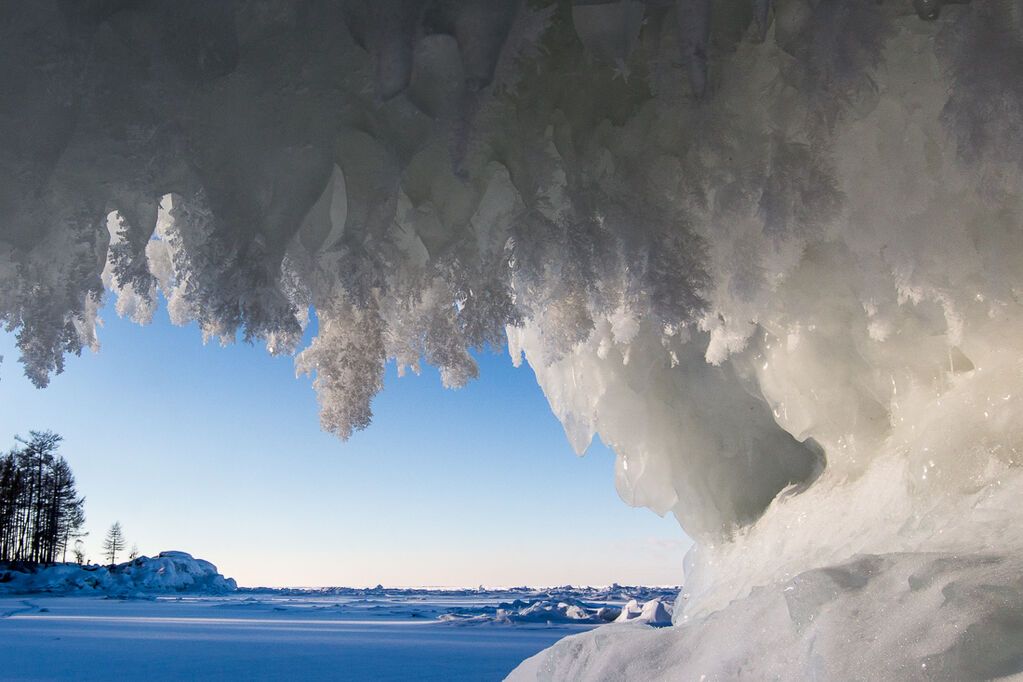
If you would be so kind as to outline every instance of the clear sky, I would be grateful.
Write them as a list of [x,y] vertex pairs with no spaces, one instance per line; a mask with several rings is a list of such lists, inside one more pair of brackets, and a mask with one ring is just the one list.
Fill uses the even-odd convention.
[[374,401],[375,423],[345,444],[319,430],[316,400],[308,378],[295,379],[291,357],[270,357],[261,346],[202,344],[197,326],[173,327],[162,308],[151,325],[142,327],[118,318],[110,304],[103,312],[102,351],[69,358],[67,370],[42,391],[32,387],[22,374],[12,333],[0,333],[0,448],[13,446],[13,435],[50,428],[66,437],[62,453],[70,461],[87,502],[87,556],[98,562],[104,530],[116,519],[143,555],[176,548],[207,559],[245,586],[428,585],[678,584],[682,557],[689,543],[674,520],[626,506],[613,491],[613,454],[597,441],[583,459],[574,456],[529,367],[514,368],[506,352],[480,354],[481,378],[460,390],[444,390],[433,368],[400,379],[389,365],[383,393]]

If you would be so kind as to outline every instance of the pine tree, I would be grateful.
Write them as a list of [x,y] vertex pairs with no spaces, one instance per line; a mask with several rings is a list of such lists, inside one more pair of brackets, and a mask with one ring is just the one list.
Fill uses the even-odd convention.
[[104,555],[108,560],[108,564],[112,565],[116,563],[117,554],[124,549],[125,543],[122,528],[119,521],[115,521],[108,531],[103,544]]
[[80,529],[84,523],[84,498],[78,495],[73,474],[66,460],[56,453],[62,439],[56,433],[32,431],[28,439],[16,438],[21,446],[0,457],[0,561],[20,561],[48,564],[65,558],[69,542],[81,535]]

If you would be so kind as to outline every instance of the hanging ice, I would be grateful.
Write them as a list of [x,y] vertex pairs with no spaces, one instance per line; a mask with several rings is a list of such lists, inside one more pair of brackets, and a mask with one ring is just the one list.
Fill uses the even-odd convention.
[[[0,131],[0,318],[17,333],[26,372],[41,386],[62,369],[64,355],[96,344],[95,315],[104,286],[117,292],[120,310],[144,322],[161,291],[175,321],[198,320],[207,337],[261,339],[274,352],[294,352],[310,309],[320,317],[320,336],[297,356],[297,368],[314,376],[325,427],[343,436],[367,425],[386,361],[415,369],[422,360],[440,367],[445,384],[457,387],[477,374],[469,348],[507,340],[515,358],[526,357],[577,451],[598,433],[618,454],[617,485],[625,501],[672,513],[696,540],[673,628],[648,636],[637,628],[613,642],[682,655],[712,633],[731,633],[732,654],[764,661],[764,675],[805,673],[816,664],[807,642],[829,643],[822,676],[856,669],[835,635],[852,626],[834,613],[862,607],[869,623],[880,601],[903,599],[925,645],[884,658],[878,676],[928,669],[954,679],[1017,672],[1011,655],[984,668],[965,637],[938,628],[936,598],[945,589],[957,628],[1019,654],[1018,589],[1011,570],[1023,544],[1019,529],[1023,311],[1023,14],[1014,0],[971,4],[859,0],[544,2],[194,2],[177,3],[27,3],[0,8]],[[779,628],[777,641],[743,636],[754,612]],[[583,660],[556,654],[552,666]]]

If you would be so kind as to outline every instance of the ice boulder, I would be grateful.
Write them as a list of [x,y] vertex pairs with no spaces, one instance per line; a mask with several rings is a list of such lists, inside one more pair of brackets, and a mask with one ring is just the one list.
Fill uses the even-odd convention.
[[660,599],[652,599],[646,602],[640,607],[637,599],[631,599],[623,608],[614,622],[619,623],[633,622],[646,624],[654,626],[671,626],[672,616]]
[[638,619],[641,622],[654,626],[667,626],[672,624],[672,616],[663,603],[658,599],[648,601],[644,604]]
[[641,614],[641,610],[636,599],[630,599],[622,609],[620,613],[614,622],[622,623],[623,622],[627,622],[636,618]]

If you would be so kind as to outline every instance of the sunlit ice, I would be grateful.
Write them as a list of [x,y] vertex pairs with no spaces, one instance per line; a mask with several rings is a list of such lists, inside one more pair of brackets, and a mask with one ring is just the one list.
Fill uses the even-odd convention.
[[[10,580],[18,589],[131,596],[207,593],[206,608],[249,610],[259,622],[295,609],[355,618],[365,598],[383,615],[476,633],[481,622],[519,632],[546,622],[558,632],[515,649],[518,660],[480,660],[476,675],[530,679],[989,679],[1020,673],[1019,496],[1023,178],[1023,9],[1013,0],[978,2],[831,0],[636,0],[125,2],[42,3],[3,9],[5,84],[0,123],[12,142],[0,149],[0,315],[10,333],[3,367],[10,435],[58,429],[78,488],[58,496],[59,467],[23,442],[11,453]],[[81,544],[103,566],[65,561],[39,572],[84,529],[61,501],[81,494],[101,522]],[[491,584],[598,582],[603,590],[386,592],[399,585],[470,586]],[[63,383],[105,410],[105,418],[29,425],[62,404]],[[62,607],[29,605],[3,624],[33,652],[47,615]],[[132,531],[185,552],[115,563],[120,519],[129,555]],[[323,585],[334,574],[364,592],[243,592],[254,583]],[[168,393],[148,417],[123,418],[154,385]],[[124,469],[120,499],[95,482]],[[443,657],[421,660],[416,671],[444,678]],[[139,369],[175,357],[160,384]],[[135,400],[106,382],[112,375],[139,385]],[[213,647],[197,655],[198,671],[224,657]],[[159,489],[179,491],[171,513],[155,499]],[[674,600],[648,590],[653,583],[674,586]],[[407,607],[420,597],[444,603],[426,610]],[[72,456],[75,441],[100,462]],[[182,580],[150,580],[160,567]]]

